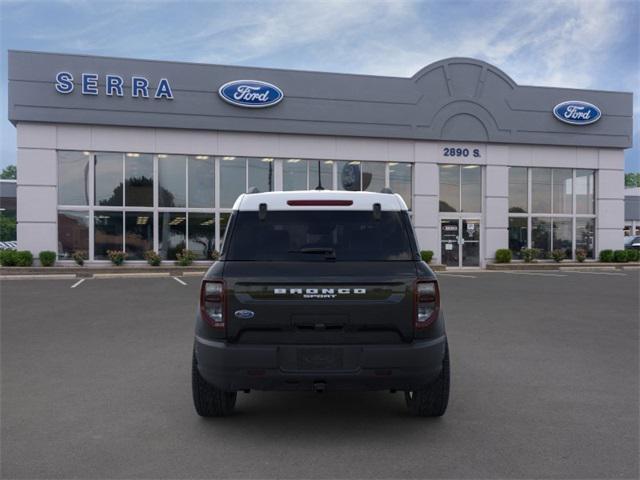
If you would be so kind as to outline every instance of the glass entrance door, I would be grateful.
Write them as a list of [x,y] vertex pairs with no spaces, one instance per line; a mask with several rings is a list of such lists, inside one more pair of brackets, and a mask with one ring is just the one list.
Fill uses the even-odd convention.
[[459,244],[459,219],[441,219],[441,259],[443,265],[454,267],[458,267],[460,259]]
[[462,219],[461,222],[463,240],[461,245],[462,251],[461,260],[461,266],[466,267],[478,267],[480,264],[480,219]]
[[457,218],[455,219],[441,219],[441,258],[442,264],[451,267],[478,267],[480,264],[480,219],[467,219]]

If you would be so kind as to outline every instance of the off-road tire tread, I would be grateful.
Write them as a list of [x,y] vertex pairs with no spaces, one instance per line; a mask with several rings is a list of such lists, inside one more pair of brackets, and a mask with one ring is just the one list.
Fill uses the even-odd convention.
[[405,397],[407,406],[411,414],[418,416],[429,417],[438,417],[444,415],[447,408],[449,395],[450,381],[450,365],[448,344],[445,344],[445,353],[441,372],[437,379],[429,385],[413,391],[413,398],[410,397],[409,392],[405,392]]
[[204,378],[199,373],[194,351],[192,362],[192,390],[194,406],[197,413],[203,417],[220,417],[230,415],[234,410],[237,397],[237,392],[226,392],[218,389],[206,382]]

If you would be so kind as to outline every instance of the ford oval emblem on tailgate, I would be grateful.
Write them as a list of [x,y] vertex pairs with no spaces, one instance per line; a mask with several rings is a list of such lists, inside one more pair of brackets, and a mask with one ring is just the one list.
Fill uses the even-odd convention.
[[243,319],[250,319],[254,317],[254,312],[250,310],[236,310],[234,314],[236,318]]

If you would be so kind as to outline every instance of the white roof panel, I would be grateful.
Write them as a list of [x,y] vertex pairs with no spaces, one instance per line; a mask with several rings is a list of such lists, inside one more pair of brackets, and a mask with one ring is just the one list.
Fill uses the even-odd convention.
[[[379,203],[382,211],[396,211],[407,210],[406,204],[398,194],[325,190],[306,190],[304,191],[269,192],[240,195],[235,203],[233,209],[243,211],[258,211],[260,204],[265,203],[268,210],[372,210],[375,203]],[[308,205],[308,201],[326,202],[326,204],[314,205]],[[299,202],[303,204],[293,205],[290,202]]]

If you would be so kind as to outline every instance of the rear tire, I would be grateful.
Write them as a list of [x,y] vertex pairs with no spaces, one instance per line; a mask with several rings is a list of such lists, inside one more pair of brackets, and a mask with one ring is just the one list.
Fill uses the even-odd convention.
[[237,397],[237,392],[227,392],[220,390],[208,383],[200,374],[197,364],[194,351],[192,362],[192,390],[194,406],[197,414],[203,417],[220,417],[230,415],[234,410]]
[[407,406],[411,414],[418,416],[429,417],[436,417],[441,416],[445,413],[448,404],[450,381],[450,368],[448,344],[445,344],[445,354],[443,360],[441,372],[437,379],[427,386],[414,390],[405,392],[405,398]]

